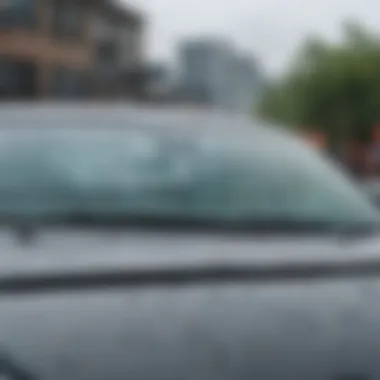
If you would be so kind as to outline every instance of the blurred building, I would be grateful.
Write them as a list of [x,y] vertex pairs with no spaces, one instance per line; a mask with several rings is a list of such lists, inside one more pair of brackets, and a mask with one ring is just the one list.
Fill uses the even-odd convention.
[[91,52],[90,13],[94,6],[94,2],[87,1],[29,0],[5,0],[0,3],[0,97],[5,98],[26,98],[58,96],[62,93],[82,94],[86,93],[88,82],[88,74],[91,67],[92,56]]
[[[1,0],[0,5],[0,97],[4,99],[24,98],[29,99],[52,98],[80,98],[115,94],[116,90],[110,90],[113,84],[134,86],[134,82],[129,78],[129,72],[135,72],[141,58],[141,39],[142,21],[139,15],[132,13],[108,0]],[[104,25],[112,26],[110,36],[102,32]],[[98,76],[102,80],[97,82]]]
[[107,0],[103,0],[99,10],[96,15],[94,21],[94,41],[95,45],[94,64],[94,81],[96,88],[96,94],[106,97],[112,96],[125,97],[137,97],[142,96],[146,78],[144,57],[143,50],[143,42],[144,24],[141,15],[135,12],[118,2]]
[[231,61],[231,48],[225,41],[209,40],[185,41],[180,48],[181,87],[183,98],[190,102],[194,102],[207,103],[208,105],[225,107],[229,105],[227,103],[229,84],[228,74]]
[[250,112],[252,108],[254,99],[255,89],[258,74],[256,65],[254,59],[244,56],[237,52],[231,45],[224,41],[209,39],[211,40],[203,39],[184,42],[180,48],[181,88],[181,92],[185,101],[206,104],[210,106],[244,112]]
[[252,112],[255,103],[260,93],[260,75],[255,60],[249,57],[241,54],[236,54],[232,61],[230,80],[231,91],[228,92],[228,101],[232,108],[235,110],[243,112]]

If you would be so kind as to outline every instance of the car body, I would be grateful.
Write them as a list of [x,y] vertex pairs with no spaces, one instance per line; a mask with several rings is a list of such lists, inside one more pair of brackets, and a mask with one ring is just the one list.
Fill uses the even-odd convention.
[[[7,379],[86,380],[122,379],[143,380],[188,380],[380,379],[380,279],[380,239],[377,213],[359,190],[315,152],[283,130],[263,125],[258,126],[234,116],[195,111],[140,109],[120,107],[68,106],[51,105],[43,107],[12,106],[0,111],[3,128],[0,132],[0,195],[8,202],[0,202],[0,242],[2,259],[0,269],[0,375]],[[125,153],[120,149],[116,160],[108,161],[118,149],[114,139],[110,143],[115,149],[106,149],[105,141],[117,124],[117,130],[135,128],[164,136],[164,154],[154,151],[155,166],[141,166],[139,160],[152,152],[138,139],[132,142],[139,149],[131,162],[132,144],[123,165],[117,166]],[[87,129],[86,135],[69,132],[69,141],[64,137],[71,128]],[[70,142],[66,155],[56,155],[65,140]],[[173,136],[180,136],[180,146],[165,145]],[[253,178],[262,184],[245,180],[256,164]],[[206,142],[207,150],[198,150],[199,142]],[[123,202],[127,192],[134,202]],[[97,126],[102,132],[101,138],[95,138]]]

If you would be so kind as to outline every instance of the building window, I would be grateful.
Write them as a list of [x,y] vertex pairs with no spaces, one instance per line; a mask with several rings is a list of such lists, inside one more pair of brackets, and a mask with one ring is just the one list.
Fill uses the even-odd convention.
[[89,85],[86,74],[82,72],[71,69],[65,68],[58,68],[55,73],[53,81],[52,94],[53,96],[67,98],[78,98],[84,97],[88,95],[89,89]]
[[85,30],[86,16],[86,10],[84,5],[78,1],[73,2],[68,0],[56,0],[53,4],[53,32],[55,37],[68,39],[79,40],[83,38]]
[[0,3],[0,30],[6,30],[18,28],[25,28],[30,29],[35,27],[37,23],[37,9],[36,0],[2,0]]
[[0,58],[0,99],[15,98],[28,98],[33,97],[37,94],[36,81],[36,68],[34,64],[29,62],[14,61],[6,58]]

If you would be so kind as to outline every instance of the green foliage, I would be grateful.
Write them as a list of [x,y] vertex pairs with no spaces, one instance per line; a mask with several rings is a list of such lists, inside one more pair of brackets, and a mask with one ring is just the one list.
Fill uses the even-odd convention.
[[370,131],[374,124],[380,121],[380,38],[364,29],[359,25],[351,22],[344,25],[342,41],[334,44],[313,38],[306,41],[299,50],[289,71],[283,77],[269,85],[264,94],[258,110],[261,116],[299,127],[309,127],[326,132],[333,144],[352,139],[366,140],[370,136]]

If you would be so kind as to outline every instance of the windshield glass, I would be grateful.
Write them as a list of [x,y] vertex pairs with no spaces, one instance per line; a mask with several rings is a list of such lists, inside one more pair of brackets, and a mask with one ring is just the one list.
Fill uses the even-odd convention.
[[99,217],[108,216],[146,216],[164,218],[176,217],[202,220],[253,221],[289,220],[334,223],[359,223],[377,220],[377,214],[368,201],[341,173],[334,169],[320,157],[297,141],[280,133],[254,132],[242,136],[232,135],[199,134],[186,138],[163,131],[140,129],[78,129],[52,130],[43,128],[35,130],[0,130],[0,216],[4,219],[12,216],[41,218],[83,214]]

